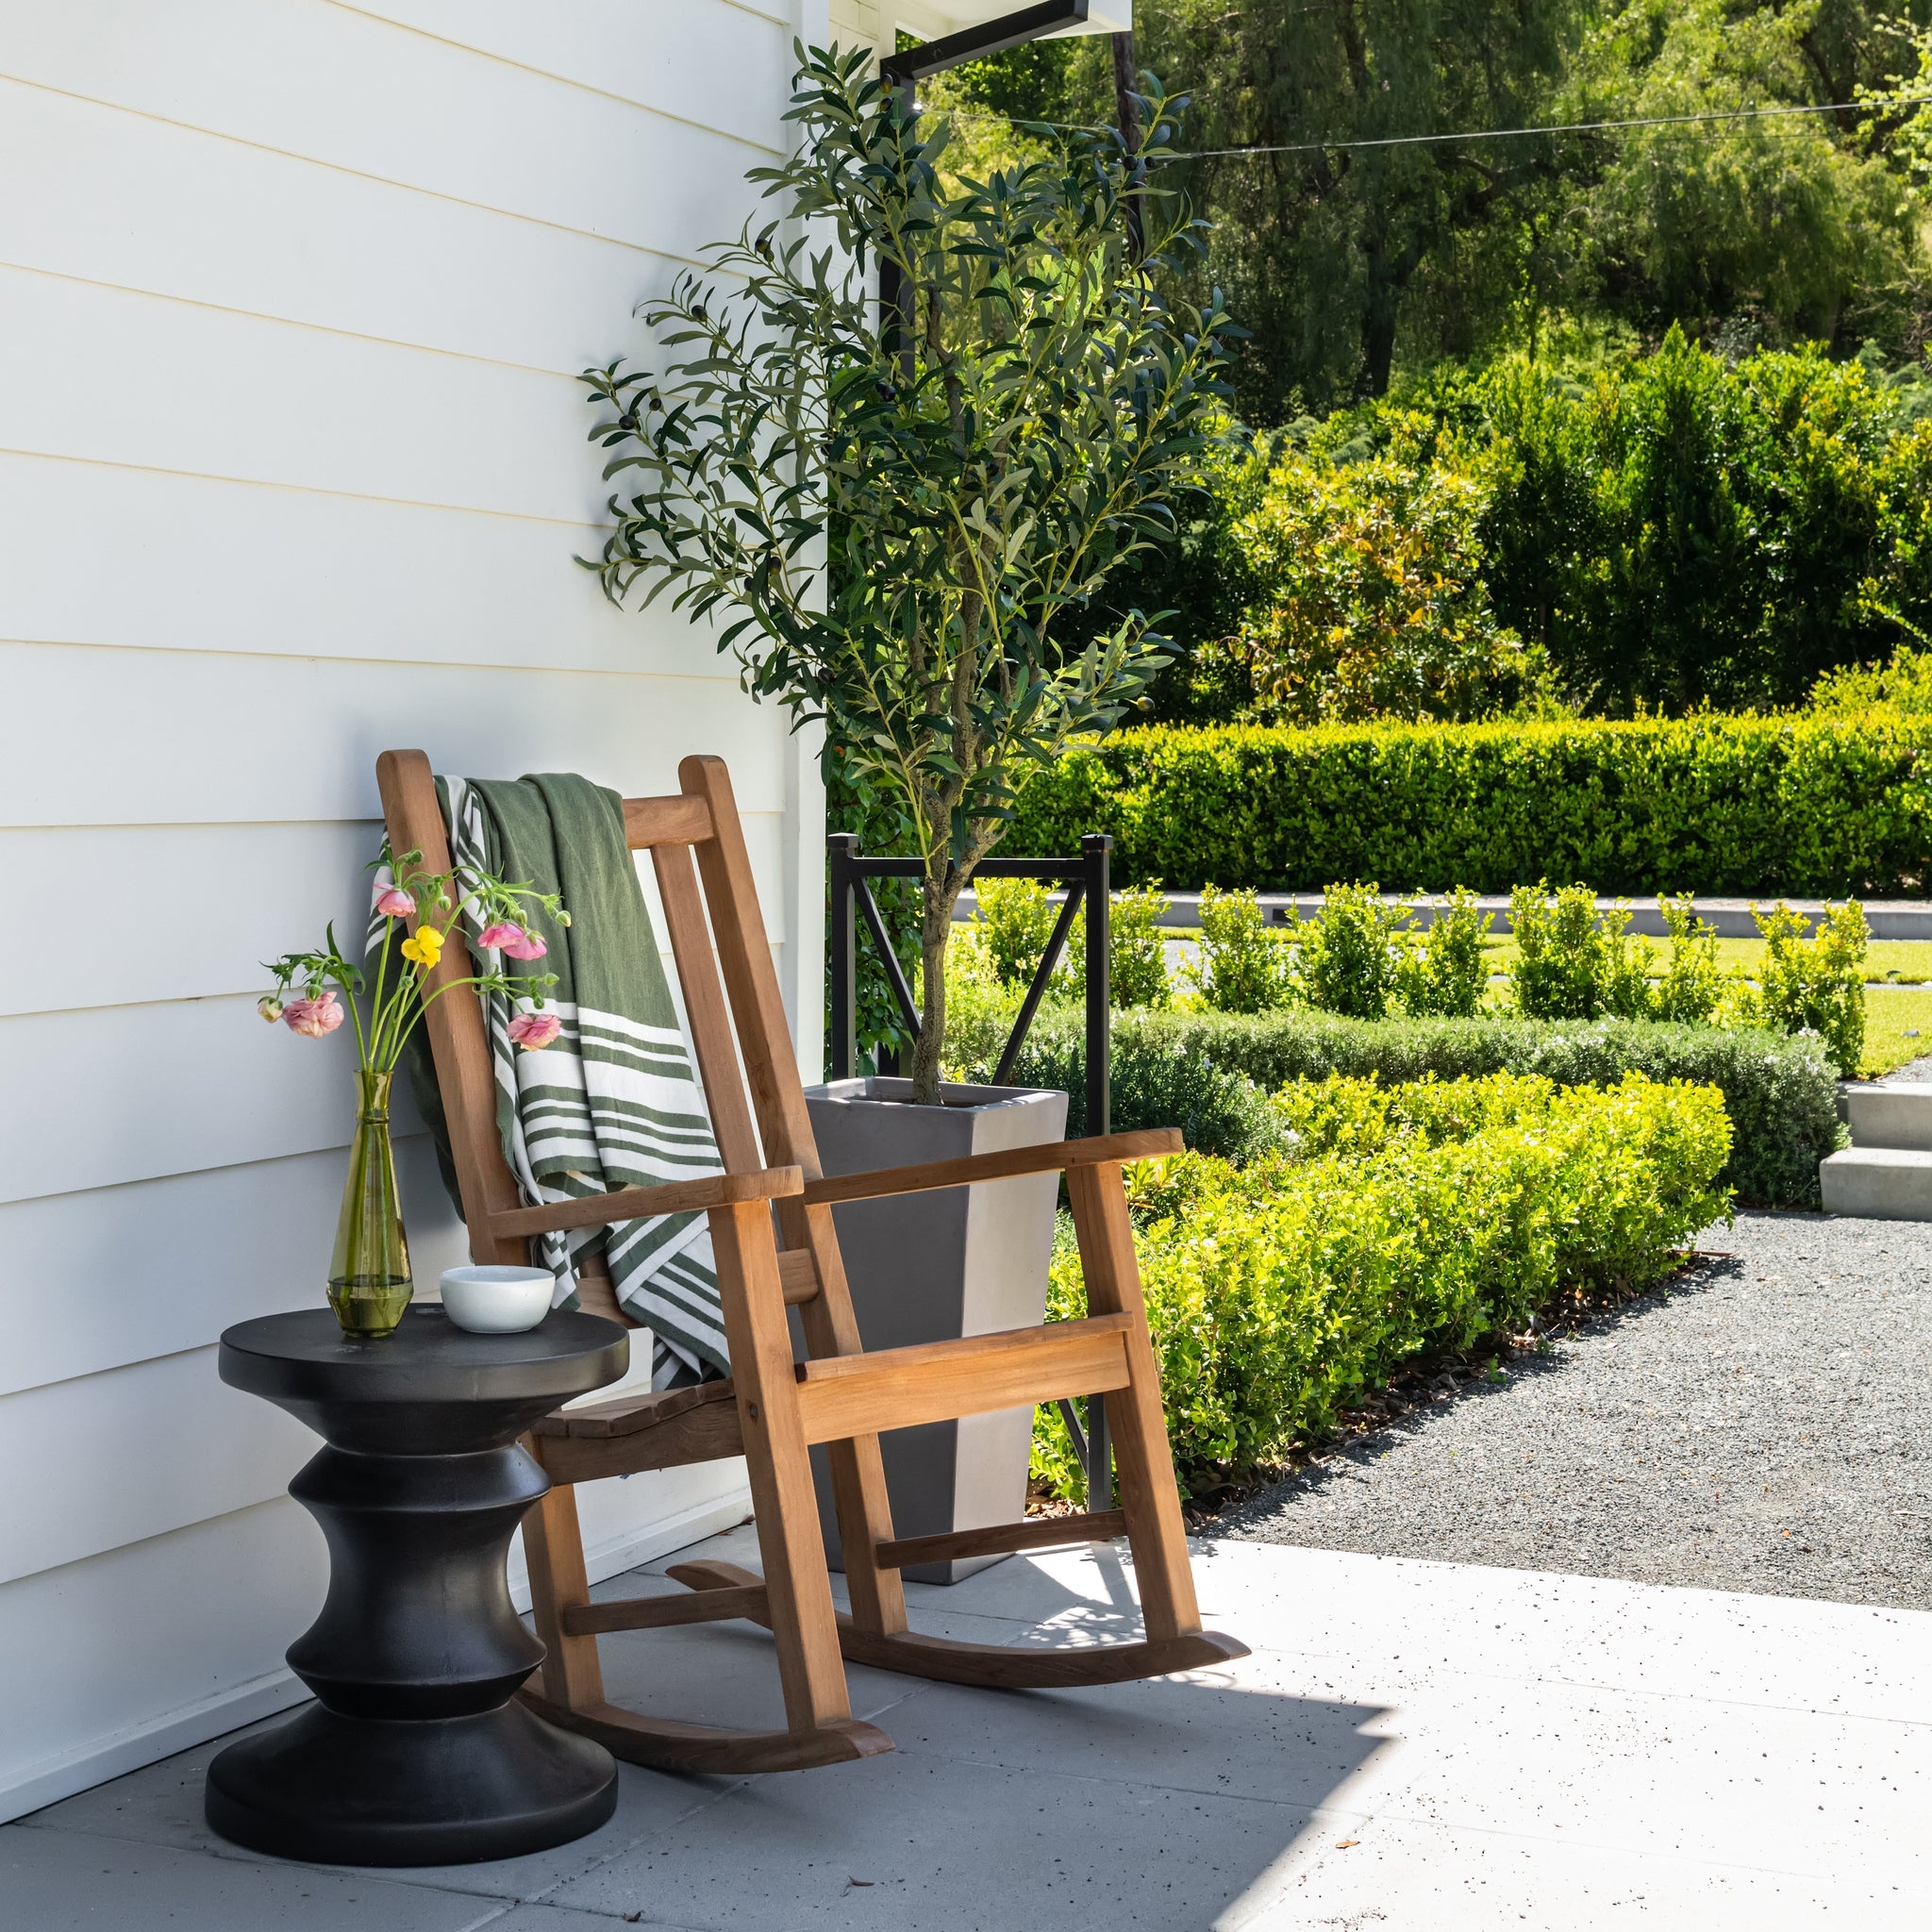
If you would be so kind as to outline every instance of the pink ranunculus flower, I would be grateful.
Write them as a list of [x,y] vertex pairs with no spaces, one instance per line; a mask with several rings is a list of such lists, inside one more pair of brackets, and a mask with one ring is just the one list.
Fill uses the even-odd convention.
[[416,910],[413,897],[391,881],[379,886],[375,900],[375,911],[383,916],[392,918],[404,917]]
[[486,927],[478,937],[478,944],[483,947],[500,949],[508,958],[528,959],[543,957],[547,952],[546,942],[513,922],[496,922]]
[[537,1051],[552,1043],[561,1032],[561,1022],[553,1011],[533,1011],[519,1015],[508,1024],[508,1036],[510,1041],[526,1051]]
[[332,1032],[341,1024],[345,1016],[335,991],[331,990],[314,998],[297,998],[288,1002],[282,1015],[285,1024],[293,1031],[307,1037],[319,1038]]
[[272,1024],[282,1017],[285,1009],[282,1002],[275,994],[265,994],[258,1002],[258,1010],[265,1021]]

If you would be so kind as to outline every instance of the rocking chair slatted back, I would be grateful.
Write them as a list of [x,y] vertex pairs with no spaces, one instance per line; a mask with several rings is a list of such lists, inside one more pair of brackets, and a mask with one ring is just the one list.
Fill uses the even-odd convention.
[[[494,1231],[495,1217],[519,1211],[524,1205],[516,1180],[504,1158],[496,1122],[495,1083],[481,1003],[472,988],[459,984],[472,971],[465,947],[448,946],[428,976],[429,989],[441,991],[425,1014],[474,1260],[483,1263],[523,1264],[528,1261],[528,1241],[523,1235]],[[378,760],[377,777],[391,849],[397,854],[420,850],[424,871],[433,874],[448,872],[452,863],[443,818],[428,760],[420,753],[387,753]]]
[[[459,947],[446,951],[431,983],[451,989],[429,1008],[426,1024],[475,1259],[521,1262],[531,1234],[599,1218],[699,1206],[708,1214],[733,1381],[626,1397],[544,1419],[527,1441],[554,1485],[524,1522],[536,1618],[548,1656],[524,1694],[540,1711],[639,1762],[684,1772],[764,1772],[840,1761],[891,1748],[882,1731],[851,1719],[841,1657],[960,1682],[1025,1687],[1119,1681],[1226,1660],[1243,1646],[1200,1628],[1123,1189],[1121,1162],[1174,1150],[1178,1136],[1153,1132],[989,1157],[848,1182],[824,1183],[728,775],[722,759],[686,758],[677,795],[624,802],[628,846],[650,851],[696,1063],[724,1173],[718,1178],[542,1208],[524,1205],[499,1142],[491,1047]],[[1073,1537],[1129,1535],[1147,1614],[1143,1641],[1041,1651],[949,1641],[908,1631],[899,1564],[939,1539],[895,1541],[876,1430],[1104,1389],[1121,1463],[1122,1510],[1071,1522]],[[1090,1291],[1091,1319],[867,1355],[858,1334],[833,1221],[833,1198],[902,1192],[1067,1168]],[[713,1561],[673,1567],[695,1598],[591,1607],[572,1484],[741,1454],[745,1457],[765,1574]],[[729,1730],[641,1717],[605,1701],[597,1633],[740,1616],[766,1624],[774,1636],[788,1722],[783,1731]],[[448,869],[448,845],[429,763],[421,752],[387,752],[377,773],[392,847],[422,850],[426,870]],[[813,1492],[807,1441],[825,1441],[853,1609],[834,1616]],[[1042,1547],[1038,1523],[963,1532],[975,1553]],[[627,1323],[593,1265],[578,1277],[583,1306]],[[786,1307],[797,1307],[808,1360],[794,1367]]]

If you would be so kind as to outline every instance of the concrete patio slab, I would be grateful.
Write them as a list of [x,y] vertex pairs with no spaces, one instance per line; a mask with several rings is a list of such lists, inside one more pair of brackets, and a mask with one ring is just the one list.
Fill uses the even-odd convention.
[[179,1927],[184,1932],[469,1932],[503,1916],[503,1907],[476,1897],[342,1873],[214,1857],[151,1843],[67,1832],[38,1831],[15,1825],[0,1831],[0,1909],[8,1925],[27,1932],[81,1927],[113,1927],[139,1932],[154,1927]]
[[558,1902],[616,1914],[628,1909],[708,1927],[767,1926],[800,1932],[860,1925],[947,1932],[1083,1925],[1175,1927],[1241,1923],[1224,1917],[1314,1820],[1309,1809],[1134,1781],[1130,1759],[1103,1780],[983,1765],[954,1757],[903,1752],[846,1768],[854,1774],[833,1784],[797,1774],[748,1785],[655,1840],[559,1890]]
[[[370,1874],[380,1882],[506,1898],[539,1898],[599,1862],[668,1827],[732,1789],[730,1780],[671,1778],[632,1767],[621,1778],[617,1811],[606,1826],[568,1845],[511,1859],[474,1864],[380,1870]],[[222,1738],[35,1813],[25,1824],[51,1831],[158,1845],[286,1870],[284,1862],[222,1840],[208,1827],[202,1812],[206,1764],[231,1740]]]
[[[0,1831],[0,1857],[34,1903],[33,1932],[106,1924],[308,1925],[365,1927],[565,1932],[632,1923],[700,1932],[1018,1932],[1090,1923],[1221,1932],[1527,1926],[1565,1932],[1638,1924],[1702,1932],[1855,1923],[1882,1932],[1932,1923],[1932,1614],[1231,1541],[1197,1545],[1203,1608],[1256,1653],[1212,1673],[1084,1691],[999,1694],[855,1670],[855,1706],[885,1725],[899,1750],[858,1764],[759,1780],[677,1780],[625,1768],[619,1817],[593,1837],[532,1858],[428,1872],[367,1874],[275,1864],[219,1843],[199,1821],[200,1774],[213,1745],[147,1769]],[[952,1589],[912,1588],[915,1621],[991,1641],[1104,1641],[1134,1629],[1132,1562],[1114,1546],[1011,1559]],[[618,1696],[735,1720],[776,1706],[769,1642],[749,1625],[630,1633],[603,1646]],[[712,1540],[705,1555],[756,1558],[743,1531]],[[598,1593],[658,1588],[661,1562]]]
[[1638,1925],[1690,1932],[1811,1932],[1814,1927],[1856,1926],[1876,1932],[1922,1932],[1927,1918],[1925,1898],[1854,1876],[1825,1881],[1780,1870],[1758,1871],[1505,1834],[1475,1834],[1413,1822],[1377,1819],[1365,1827],[1307,1836],[1264,1882],[1274,1889],[1267,1903],[1237,1923],[1243,1932],[1567,1932]]

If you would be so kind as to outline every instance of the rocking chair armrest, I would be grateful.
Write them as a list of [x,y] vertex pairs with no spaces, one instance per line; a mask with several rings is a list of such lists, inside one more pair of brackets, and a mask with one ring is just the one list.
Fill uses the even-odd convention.
[[892,1169],[878,1170],[808,1181],[802,1189],[806,1204],[814,1206],[897,1195],[1091,1165],[1132,1162],[1183,1152],[1184,1141],[1179,1129],[1162,1128],[1121,1133]]
[[691,1211],[800,1194],[803,1187],[803,1172],[795,1165],[750,1173],[725,1174],[650,1187],[626,1189],[571,1201],[499,1211],[489,1217],[489,1233],[499,1238],[515,1238],[659,1215]]

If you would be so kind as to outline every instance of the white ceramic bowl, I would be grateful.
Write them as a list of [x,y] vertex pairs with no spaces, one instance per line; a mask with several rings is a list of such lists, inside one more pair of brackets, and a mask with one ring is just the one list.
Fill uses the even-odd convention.
[[445,1270],[440,1277],[443,1307],[450,1320],[459,1327],[474,1333],[516,1333],[535,1328],[550,1310],[555,1281],[549,1271],[510,1265],[468,1265]]

